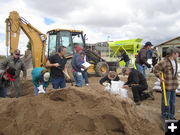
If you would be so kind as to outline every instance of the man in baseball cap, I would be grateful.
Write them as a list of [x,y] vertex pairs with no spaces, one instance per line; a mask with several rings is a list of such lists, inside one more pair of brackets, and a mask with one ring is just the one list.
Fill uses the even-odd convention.
[[134,101],[137,104],[135,105],[140,105],[140,103],[141,101],[146,99],[150,97],[151,97],[152,100],[154,100],[154,96],[152,92],[145,92],[143,91],[147,90],[148,86],[146,79],[143,75],[142,73],[137,70],[133,68],[130,68],[126,67],[122,69],[122,71],[123,75],[127,75],[128,77],[128,81],[124,84],[123,88],[131,87],[133,95]]
[[23,79],[26,80],[27,72],[25,65],[25,64],[21,58],[20,60],[20,50],[18,49],[16,49],[13,54],[7,57],[1,64],[0,68],[4,70],[11,66],[15,68],[16,69],[16,73],[14,79],[15,79],[13,83],[14,85],[15,95],[17,99],[20,95],[20,74],[22,70],[23,72]]
[[74,79],[76,83],[77,88],[78,87],[82,87],[83,83],[83,76],[81,70],[82,67],[85,71],[86,68],[82,65],[81,59],[81,55],[80,55],[83,49],[81,46],[77,45],[75,48],[76,53],[74,55],[72,58],[72,66]]
[[137,57],[136,58],[135,64],[138,71],[142,73],[144,76],[145,78],[146,76],[145,69],[143,65],[145,65],[149,68],[151,68],[151,65],[147,62],[148,58],[148,52],[151,48],[153,46],[151,42],[147,41],[149,42],[146,42],[143,48],[141,48],[139,52]]

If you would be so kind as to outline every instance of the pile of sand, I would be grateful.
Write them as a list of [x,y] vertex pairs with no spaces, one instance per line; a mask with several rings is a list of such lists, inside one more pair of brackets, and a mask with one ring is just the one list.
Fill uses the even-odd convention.
[[102,90],[88,90],[85,88],[77,89],[79,88],[70,87],[61,90],[55,91],[52,90],[45,95],[40,95],[36,97],[32,95],[33,91],[33,86],[27,81],[26,88],[26,96],[23,96],[17,99],[15,98],[9,99],[11,98],[0,99],[0,135],[145,135],[160,134],[162,133],[160,127],[156,125],[156,120],[153,120],[149,114],[148,110],[142,108],[138,108],[131,99],[113,95],[109,93]]

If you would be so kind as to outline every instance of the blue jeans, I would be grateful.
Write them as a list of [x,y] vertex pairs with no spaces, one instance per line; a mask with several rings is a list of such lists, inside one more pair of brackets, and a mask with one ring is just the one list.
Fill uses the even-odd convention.
[[66,87],[66,83],[64,78],[62,77],[58,77],[60,78],[53,78],[52,80],[52,84],[54,89],[65,88]]
[[128,62],[127,60],[125,67],[129,67],[130,59]]
[[74,79],[76,83],[76,84],[78,87],[82,87],[83,83],[83,77],[82,72],[75,72],[77,71],[73,72]]
[[141,65],[136,63],[135,62],[136,69],[143,74],[146,79],[146,77],[145,68]]
[[85,84],[88,84],[89,83],[88,80],[87,70],[83,71],[82,72],[83,76],[85,80]]
[[6,89],[5,88],[0,86],[0,97],[6,97]]
[[11,90],[11,87],[8,87],[6,88],[2,86],[0,86],[0,97],[4,97],[3,98],[7,97],[11,97],[11,92],[10,94]]
[[[39,89],[34,85],[34,91],[36,96],[38,96]],[[46,88],[44,89],[45,91],[46,93]],[[43,85],[42,83],[41,85]]]
[[[166,91],[167,102],[168,108],[169,106],[168,117],[172,119],[173,117],[174,119],[175,111],[176,97],[176,91]],[[161,106],[161,115],[162,119],[165,119],[166,118],[165,111],[164,97],[164,93],[162,91]]]

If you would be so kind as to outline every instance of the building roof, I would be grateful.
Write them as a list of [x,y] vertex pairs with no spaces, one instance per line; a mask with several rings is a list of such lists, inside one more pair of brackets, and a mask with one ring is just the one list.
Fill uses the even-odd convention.
[[177,39],[178,40],[180,41],[180,36],[177,37],[172,39],[162,43],[158,45],[156,45],[156,47],[161,46],[167,44],[167,43]]

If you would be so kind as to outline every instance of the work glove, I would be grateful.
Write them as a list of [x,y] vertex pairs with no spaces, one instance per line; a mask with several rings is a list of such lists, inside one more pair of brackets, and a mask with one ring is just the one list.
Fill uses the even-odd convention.
[[105,82],[101,85],[106,86],[111,85],[109,83]]

